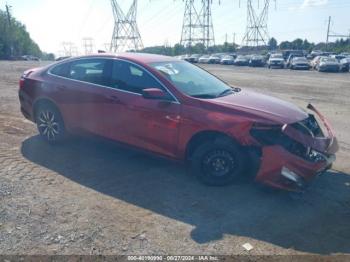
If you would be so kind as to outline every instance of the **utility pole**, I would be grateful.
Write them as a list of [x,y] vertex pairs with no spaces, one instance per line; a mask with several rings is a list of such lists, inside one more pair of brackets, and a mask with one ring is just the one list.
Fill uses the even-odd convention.
[[329,16],[328,23],[327,33],[326,42],[326,47],[328,47],[329,40],[330,30],[331,20],[331,16]]
[[10,7],[7,3],[6,5],[6,11],[8,23],[8,35],[9,39],[10,53],[10,57],[14,56],[13,55],[13,46],[11,25],[11,5]]
[[[184,15],[182,31],[181,40],[180,44],[190,49],[191,47],[199,43],[202,44],[206,49],[210,46],[215,44],[214,33],[212,19],[212,11],[211,13],[212,0],[201,0],[197,1],[193,0],[185,0],[185,11]],[[196,5],[199,1],[201,5]]]
[[8,22],[9,27],[11,27],[11,5],[10,7],[7,3],[6,6],[5,4],[6,10]]
[[117,0],[111,0],[114,18],[115,21],[113,34],[111,44],[109,48],[111,52],[132,51],[136,51],[142,49],[143,45],[137,24],[136,20],[137,14],[137,0],[133,0],[132,4],[127,14],[125,15],[119,5]]
[[332,32],[331,28],[331,24],[332,20],[331,16],[329,16],[328,23],[327,31],[326,44],[326,48],[327,48],[329,44],[329,40],[331,37],[336,38],[346,38],[350,40],[350,32],[349,30],[349,35],[345,34],[339,34]]

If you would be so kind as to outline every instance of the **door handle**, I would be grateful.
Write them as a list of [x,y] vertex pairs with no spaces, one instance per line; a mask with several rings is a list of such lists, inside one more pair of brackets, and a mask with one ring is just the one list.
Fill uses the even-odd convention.
[[57,89],[61,91],[62,91],[66,90],[66,86],[58,86]]
[[120,103],[120,101],[118,97],[114,95],[110,96],[107,98],[113,103]]

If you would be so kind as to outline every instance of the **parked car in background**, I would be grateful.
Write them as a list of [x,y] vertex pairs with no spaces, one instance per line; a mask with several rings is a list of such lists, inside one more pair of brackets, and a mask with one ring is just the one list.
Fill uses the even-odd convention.
[[259,55],[252,55],[250,58],[249,62],[249,66],[254,67],[261,67],[265,66],[265,58],[263,56]]
[[190,55],[186,54],[184,55],[182,55],[180,56],[180,60],[189,61],[190,57]]
[[294,57],[291,62],[290,69],[295,70],[308,70],[310,69],[310,65],[308,60],[304,57]]
[[198,63],[208,63],[209,61],[210,55],[203,55],[198,59]]
[[55,60],[57,61],[60,61],[70,58],[70,56],[65,56],[63,57],[59,57]]
[[21,58],[21,60],[28,61],[40,61],[40,58],[36,57],[37,56],[27,55],[23,55]]
[[341,61],[340,59],[340,68],[342,69],[339,69],[343,72],[349,72],[350,66],[350,56],[349,56],[345,58],[344,57]]
[[325,56],[316,56],[311,62],[310,64],[312,69],[316,69],[319,63],[321,58],[323,57],[327,57]]
[[339,61],[347,57],[347,56],[340,54],[336,55],[332,55],[329,57],[337,59]]
[[233,65],[234,63],[234,58],[230,55],[225,55],[227,56],[223,56],[221,59],[220,63],[224,65]]
[[323,56],[323,52],[320,50],[313,50],[310,54],[310,55],[312,58],[313,59],[318,56]]
[[249,58],[250,59],[248,56],[240,55],[235,59],[234,64],[234,65],[239,66],[248,66],[249,62]]
[[274,53],[276,54],[271,54],[269,59],[267,63],[268,68],[284,68],[285,64],[285,61],[282,54],[278,53]]
[[282,51],[283,56],[286,62],[289,59],[290,55],[294,55],[291,57],[297,56],[302,57],[300,56],[305,56],[305,54],[303,50],[286,50]]
[[290,68],[292,60],[294,59],[292,58],[299,57],[306,57],[302,54],[298,53],[291,53],[288,58],[286,62],[286,67],[289,68]]
[[318,70],[320,72],[339,72],[341,66],[339,62],[336,58],[326,57],[322,57],[319,62],[317,66],[316,65],[316,70]]
[[199,59],[201,56],[200,54],[193,54],[188,58],[188,62],[194,63],[198,63]]
[[213,64],[219,64],[221,59],[220,56],[216,55],[211,55],[208,60],[208,63]]
[[[49,143],[54,144],[64,140],[68,133],[75,134],[88,133],[99,136],[189,164],[192,171],[203,183],[213,186],[220,186],[233,183],[250,173],[254,173],[257,181],[276,188],[293,191],[299,191],[321,173],[329,169],[335,160],[338,144],[331,127],[322,114],[312,105],[307,106],[308,112],[288,102],[276,98],[231,86],[193,64],[169,57],[146,54],[125,53],[119,55],[111,54],[87,56],[69,59],[41,68],[32,69],[25,72],[20,79],[19,93],[20,109],[26,118],[36,123],[40,136]],[[319,115],[320,121],[316,120],[315,115]]]

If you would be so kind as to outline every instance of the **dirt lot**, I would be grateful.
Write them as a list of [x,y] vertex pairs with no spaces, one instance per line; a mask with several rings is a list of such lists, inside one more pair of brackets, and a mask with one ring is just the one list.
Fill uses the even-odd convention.
[[334,170],[317,179],[309,190],[301,195],[271,191],[253,183],[244,183],[222,188],[209,188],[200,184],[180,165],[102,141],[79,138],[57,147],[48,146],[39,139],[34,125],[23,118],[19,112],[17,93],[18,78],[25,69],[39,65],[29,62],[0,62],[0,254],[204,254],[247,254],[242,245],[248,242],[255,248],[249,254],[295,254],[306,253],[321,254],[350,253],[350,164],[348,160],[350,156],[350,73],[338,74],[322,74],[315,72],[293,72],[286,70],[276,70],[213,66],[206,66],[207,69],[234,85],[240,86],[281,97],[303,106],[311,102],[329,117],[339,137],[341,148]]

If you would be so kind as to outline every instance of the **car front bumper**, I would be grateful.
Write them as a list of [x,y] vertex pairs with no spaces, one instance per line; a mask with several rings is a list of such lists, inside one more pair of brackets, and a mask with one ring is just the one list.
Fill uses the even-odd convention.
[[311,69],[310,68],[310,66],[306,64],[296,64],[292,65],[294,69],[307,70]]
[[325,66],[321,66],[319,67],[320,71],[327,72],[325,71],[332,72],[338,72],[339,70],[339,66],[331,65],[327,65]]
[[333,154],[326,157],[324,155],[324,161],[318,162],[312,162],[304,159],[292,154],[280,146],[268,146],[263,148],[260,169],[256,177],[256,181],[277,188],[290,191],[299,191],[306,187],[314,178],[331,168],[332,164],[335,160],[335,155]]
[[335,153],[337,152],[339,148],[338,143],[331,126],[326,118],[315,108],[310,104],[307,108],[314,112],[315,112],[322,121],[328,135],[319,136],[307,135],[299,131],[290,125],[285,125],[282,129],[284,134],[298,143],[309,149],[309,152],[303,156],[297,155],[291,152],[282,146],[277,144],[273,145],[269,145],[262,147],[262,152],[260,162],[260,167],[255,181],[277,188],[292,191],[300,191],[316,177],[331,168],[333,163],[336,159]]

